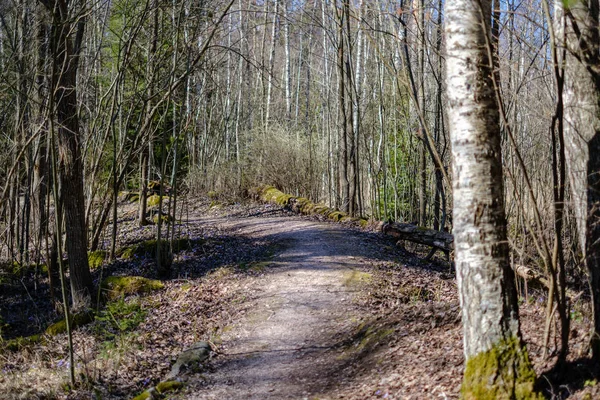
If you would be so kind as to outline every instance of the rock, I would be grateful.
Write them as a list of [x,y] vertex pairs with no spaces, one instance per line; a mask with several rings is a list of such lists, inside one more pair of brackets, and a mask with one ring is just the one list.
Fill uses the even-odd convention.
[[209,359],[212,351],[213,351],[211,345],[207,342],[202,341],[194,344],[184,351],[178,356],[177,360],[165,378],[165,380],[173,379],[179,375],[180,375],[182,368],[188,368],[202,363]]

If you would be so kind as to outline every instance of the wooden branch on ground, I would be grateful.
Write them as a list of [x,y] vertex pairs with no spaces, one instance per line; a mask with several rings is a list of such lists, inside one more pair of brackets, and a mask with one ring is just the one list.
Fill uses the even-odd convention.
[[385,223],[381,229],[383,233],[399,239],[400,240],[407,240],[415,243],[427,245],[444,251],[449,252],[453,250],[453,235],[447,232],[432,230],[420,227],[412,224],[398,223]]
[[[514,270],[516,275],[529,282],[532,282],[548,289],[550,288],[550,284],[547,278],[541,273],[533,269],[523,265],[514,265]],[[581,296],[584,292],[576,292],[567,288],[566,293],[567,297],[571,299],[572,301],[576,299]]]

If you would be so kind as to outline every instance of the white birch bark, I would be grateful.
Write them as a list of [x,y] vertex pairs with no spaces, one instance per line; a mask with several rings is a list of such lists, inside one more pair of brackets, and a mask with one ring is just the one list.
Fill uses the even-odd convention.
[[276,46],[275,47],[276,35],[276,29],[278,13],[279,4],[279,0],[275,0],[275,9],[273,15],[271,37],[271,45],[269,55],[269,61],[267,75],[268,73],[267,90],[266,106],[265,117],[265,133],[268,129],[269,122],[270,116],[270,110],[272,90],[272,82],[274,70],[274,62]]
[[514,274],[509,265],[503,192],[499,116],[495,93],[493,89],[489,21],[491,17],[491,0],[455,0],[446,2],[447,80],[453,163],[455,261],[463,323],[463,338],[466,363],[462,392],[464,398],[478,398],[485,393],[503,398],[523,398],[525,393],[531,393],[535,376],[521,340],[516,292],[514,284]]
[[291,111],[291,67],[290,44],[290,22],[288,17],[287,2],[284,2],[283,7],[284,25],[285,67],[285,87],[286,109],[286,118],[289,122]]

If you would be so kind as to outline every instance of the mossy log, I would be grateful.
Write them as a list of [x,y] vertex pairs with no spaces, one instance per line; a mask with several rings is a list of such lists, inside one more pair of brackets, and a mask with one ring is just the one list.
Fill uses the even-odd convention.
[[[94,320],[94,313],[90,311],[79,313],[71,316],[71,329],[75,329],[81,326],[88,324]],[[45,333],[50,336],[55,336],[59,334],[64,333],[67,331],[66,323],[65,319],[63,319],[51,325],[46,329]]]
[[383,225],[381,229],[384,234],[403,240],[407,240],[415,243],[427,245],[444,251],[449,252],[453,250],[453,235],[447,232],[433,230],[420,227],[412,224],[398,223],[387,223]]
[[255,198],[267,203],[273,203],[284,207],[294,212],[306,215],[319,215],[336,222],[348,223],[362,227],[367,226],[368,220],[364,218],[349,217],[346,213],[329,207],[323,204],[315,203],[308,199],[303,197],[298,197],[284,193],[272,186],[266,186],[256,189],[250,192],[255,194]]

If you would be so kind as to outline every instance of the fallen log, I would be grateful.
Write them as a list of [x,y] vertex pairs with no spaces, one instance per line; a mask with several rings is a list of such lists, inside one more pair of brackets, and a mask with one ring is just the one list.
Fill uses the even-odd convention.
[[[516,275],[524,280],[526,284],[526,290],[528,282],[531,282],[539,286],[542,286],[547,289],[550,289],[551,285],[547,278],[541,273],[533,269],[523,265],[514,265],[513,269]],[[572,301],[573,301],[580,297],[584,292],[576,292],[568,288],[567,287],[566,292],[567,297]]]
[[363,228],[367,226],[368,220],[364,218],[350,216],[346,213],[319,203],[314,203],[309,199],[302,197],[298,197],[284,193],[272,186],[265,186],[252,190],[251,193],[254,194],[254,198],[265,202],[279,205],[299,214],[310,215],[318,215],[333,221],[358,226]]
[[453,235],[447,232],[428,229],[411,224],[401,223],[384,223],[381,230],[385,234],[397,238],[400,240],[405,240],[420,244],[424,244],[443,251],[448,252],[453,251]]

